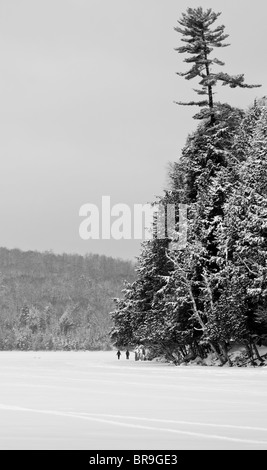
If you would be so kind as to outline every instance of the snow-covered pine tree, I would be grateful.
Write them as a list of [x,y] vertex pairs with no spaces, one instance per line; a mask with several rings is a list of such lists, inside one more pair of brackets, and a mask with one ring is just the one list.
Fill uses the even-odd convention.
[[224,104],[218,106],[217,115],[221,118],[211,127],[208,121],[202,122],[192,134],[188,136],[186,143],[182,151],[181,158],[171,166],[169,173],[170,187],[172,191],[176,192],[179,202],[186,204],[194,203],[200,198],[200,194],[205,193],[211,184],[211,178],[215,177],[221,169],[231,166],[232,172],[234,163],[232,149],[233,142],[244,115],[242,110]]
[[242,119],[238,127],[238,130],[235,135],[232,147],[232,153],[236,160],[236,163],[240,162],[241,163],[246,159],[251,150],[252,140],[253,135],[256,124],[261,115],[261,110],[262,106],[259,101],[255,100],[253,105],[247,110]]
[[224,33],[225,25],[216,26],[213,30],[211,27],[222,13],[216,13],[210,9],[205,10],[201,7],[196,8],[188,8],[178,21],[179,25],[173,29],[182,35],[181,41],[186,44],[175,49],[179,53],[185,53],[190,55],[183,60],[187,63],[192,64],[190,69],[185,72],[178,72],[177,74],[184,77],[188,80],[196,78],[200,78],[199,84],[201,88],[195,90],[197,94],[205,98],[199,101],[177,102],[177,104],[186,105],[196,105],[203,109],[193,117],[198,119],[209,118],[212,125],[216,120],[217,114],[217,105],[214,101],[214,88],[218,82],[225,86],[226,84],[232,88],[238,87],[247,88],[257,87],[261,85],[249,85],[244,82],[244,75],[230,75],[226,73],[214,71],[214,66],[224,66],[225,64],[217,58],[210,55],[215,48],[221,48],[230,45],[224,42],[229,36]]
[[[253,109],[248,111],[244,125],[240,127],[240,135],[237,136],[237,140],[246,139],[242,149],[246,154],[246,158],[239,166],[239,179],[233,187],[230,195],[224,207],[225,215],[218,233],[218,245],[221,256],[227,258],[230,275],[231,285],[235,285],[236,298],[242,307],[242,311],[246,318],[246,326],[243,337],[249,347],[253,346],[257,356],[258,355],[255,344],[257,337],[267,334],[267,243],[267,113],[266,107],[254,105]],[[246,135],[244,130],[249,123],[249,131]],[[238,316],[233,316],[232,320],[234,324]],[[251,118],[254,123],[254,129],[251,129]],[[228,293],[227,297],[230,302],[232,296]]]
[[114,300],[115,306],[115,310],[110,313],[111,317],[113,321],[113,326],[110,332],[111,342],[117,347],[129,347],[135,344],[135,337],[133,327],[133,322],[135,314],[136,292],[135,294],[136,285],[135,281],[131,284],[125,282],[125,286],[122,292],[123,294],[123,299],[115,298]]
[[155,239],[143,241],[141,252],[137,262],[136,273],[136,279],[132,285],[128,284],[124,292],[124,298],[120,300],[116,298],[116,310],[111,314],[114,323],[114,327],[111,333],[112,339],[117,345],[121,344],[138,344],[155,345],[155,339],[157,332],[155,325],[156,323],[156,308],[154,304],[154,294],[164,285],[165,279],[168,269],[168,263],[166,260],[166,249],[168,245],[168,239]]
[[[238,181],[239,161],[233,153],[232,146],[241,124],[244,112],[223,104],[220,108],[221,119],[212,126],[205,122],[199,125],[195,133],[190,137],[183,151],[182,158],[174,166],[170,177],[173,198],[175,194],[188,204],[188,223],[190,227],[188,231],[188,245],[191,249],[176,253],[172,253],[175,267],[165,292],[167,309],[161,308],[166,318],[172,316],[173,320],[172,325],[182,325],[177,320],[181,314],[183,319],[189,319],[183,323],[184,331],[187,331],[187,347],[194,343],[194,350],[208,346],[214,349],[223,364],[226,360],[230,363],[227,353],[227,348],[231,341],[243,339],[248,332],[246,326],[245,317],[242,312],[242,301],[238,298],[236,286],[233,280],[229,284],[229,273],[226,268],[225,256],[219,251],[217,235],[218,228],[224,219],[225,213],[224,205],[231,194],[233,185]],[[181,266],[187,266],[188,277],[191,285],[187,284],[187,295],[185,290],[181,293],[181,284],[185,286],[184,281],[181,277]],[[196,319],[196,314],[192,316],[192,296],[194,296],[195,308],[203,322],[201,327],[192,322],[192,318]],[[229,296],[229,304],[225,301]],[[168,300],[172,297],[172,303]]]

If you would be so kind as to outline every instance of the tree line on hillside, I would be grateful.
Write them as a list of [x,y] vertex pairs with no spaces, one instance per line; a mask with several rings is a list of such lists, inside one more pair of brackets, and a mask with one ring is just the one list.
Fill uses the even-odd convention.
[[[111,335],[113,343],[120,347],[141,344],[177,363],[187,361],[198,356],[203,359],[212,351],[221,364],[232,364],[229,352],[233,344],[244,345],[249,358],[262,360],[256,347],[266,341],[267,335],[267,110],[265,99],[259,99],[246,111],[214,101],[214,88],[219,84],[232,87],[251,88],[258,86],[245,84],[243,75],[232,76],[216,69],[225,65],[223,61],[210,56],[215,48],[226,47],[224,26],[212,27],[219,15],[210,9],[190,8],[180,18],[176,31],[180,34],[183,45],[177,48],[178,53],[187,53],[184,61],[190,65],[190,70],[179,74],[188,80],[198,78],[201,87],[195,91],[202,99],[178,104],[198,106],[200,110],[194,117],[200,121],[195,131],[188,137],[179,160],[171,165],[169,175],[170,185],[160,200],[161,204],[187,205],[187,243],[183,249],[177,249],[171,242],[176,240],[172,238],[147,240],[143,243],[136,270],[136,280],[125,283],[123,297],[115,299],[115,307],[111,314],[113,325]],[[177,231],[180,223],[177,216]]]
[[109,335],[111,324],[109,313],[112,305],[112,298],[120,294],[124,278],[133,280],[135,275],[132,262],[92,254],[85,256],[65,254],[59,255],[49,252],[41,253],[33,251],[24,252],[17,249],[0,248],[0,350],[80,350],[106,349],[111,347]]

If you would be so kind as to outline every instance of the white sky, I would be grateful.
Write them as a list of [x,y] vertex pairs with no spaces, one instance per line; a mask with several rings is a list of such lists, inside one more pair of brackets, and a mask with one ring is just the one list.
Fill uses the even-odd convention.
[[17,247],[26,250],[52,250],[57,253],[68,252],[84,253],[91,252],[131,259],[138,254],[139,242],[133,241],[96,240],[84,241],[79,238],[79,207],[86,202],[101,205],[101,195],[110,195],[112,205],[119,203],[133,204],[149,202],[162,193],[166,183],[167,163],[178,159],[188,134],[198,123],[191,118],[197,109],[176,106],[172,101],[194,99],[196,94],[192,90],[197,84],[178,77],[175,72],[187,69],[183,57],[173,50],[180,44],[180,37],[173,29],[185,8],[201,6],[223,12],[217,24],[225,24],[231,46],[217,51],[217,56],[226,62],[225,71],[233,74],[244,73],[247,83],[261,83],[263,88],[248,90],[219,89],[218,100],[245,108],[252,103],[255,97],[266,95],[266,28],[267,6],[262,0],[208,1],[156,0],[0,0],[0,45],[1,51],[0,70],[1,186],[0,209],[1,223],[0,246]]

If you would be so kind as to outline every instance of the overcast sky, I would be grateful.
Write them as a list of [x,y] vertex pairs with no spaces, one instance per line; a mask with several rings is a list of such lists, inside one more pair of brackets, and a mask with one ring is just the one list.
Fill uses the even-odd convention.
[[217,56],[226,62],[225,71],[233,74],[244,73],[247,83],[261,83],[263,88],[248,90],[232,90],[225,87],[218,91],[217,99],[246,109],[256,97],[267,95],[266,27],[267,9],[264,0],[211,0],[189,1],[179,0],[0,0],[0,45],[1,49],[0,72],[1,183],[0,212],[1,219],[0,246],[25,250],[52,250],[56,253],[85,253],[90,252],[131,259],[138,254],[139,242],[127,240],[81,240],[79,236],[79,207],[87,202],[97,204],[101,212],[101,196],[110,195],[112,204],[123,203],[130,205],[149,202],[162,193],[167,183],[167,163],[178,159],[187,136],[198,124],[192,117],[196,109],[176,106],[172,101],[194,99],[194,83],[177,76],[175,72],[187,69],[183,57],[173,50],[180,44],[180,37],[173,29],[185,8],[201,6],[223,12],[216,24],[225,24],[231,46],[217,51]]

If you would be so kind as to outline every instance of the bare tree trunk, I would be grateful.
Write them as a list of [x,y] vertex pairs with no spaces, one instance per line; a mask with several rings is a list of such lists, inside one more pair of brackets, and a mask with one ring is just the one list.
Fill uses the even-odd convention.
[[254,359],[254,355],[251,341],[249,338],[248,340],[246,340],[245,344],[248,355],[251,360],[251,363],[255,365]]
[[228,364],[231,368],[232,366],[233,365],[231,360],[228,354],[226,345],[224,344],[226,343],[220,343],[220,347],[221,349],[226,362],[228,362]]
[[253,353],[251,347],[248,340],[247,342],[246,340],[245,345],[245,347],[249,358],[252,359],[253,359]]
[[[206,273],[204,273],[203,276],[205,282],[209,297],[210,301],[211,310],[214,311],[214,307],[212,291]],[[228,359],[228,354],[225,360],[224,360],[218,351],[217,351],[212,342],[210,342],[210,344],[214,352],[215,352],[221,363],[221,365],[225,365],[224,364]],[[224,352],[223,350],[223,355],[225,356]]]
[[[212,86],[210,85],[208,85],[208,98],[210,113],[210,123],[212,126],[215,122],[214,104],[213,101],[213,93]],[[204,44],[204,52],[205,62],[206,76],[209,77],[210,77],[210,71],[208,61],[208,57],[206,41],[204,34],[204,32],[202,32],[202,37]]]
[[223,358],[220,353],[217,349],[212,341],[209,341],[208,343],[210,346],[212,350],[215,354],[217,358],[220,361],[221,365],[224,365],[226,361]]

